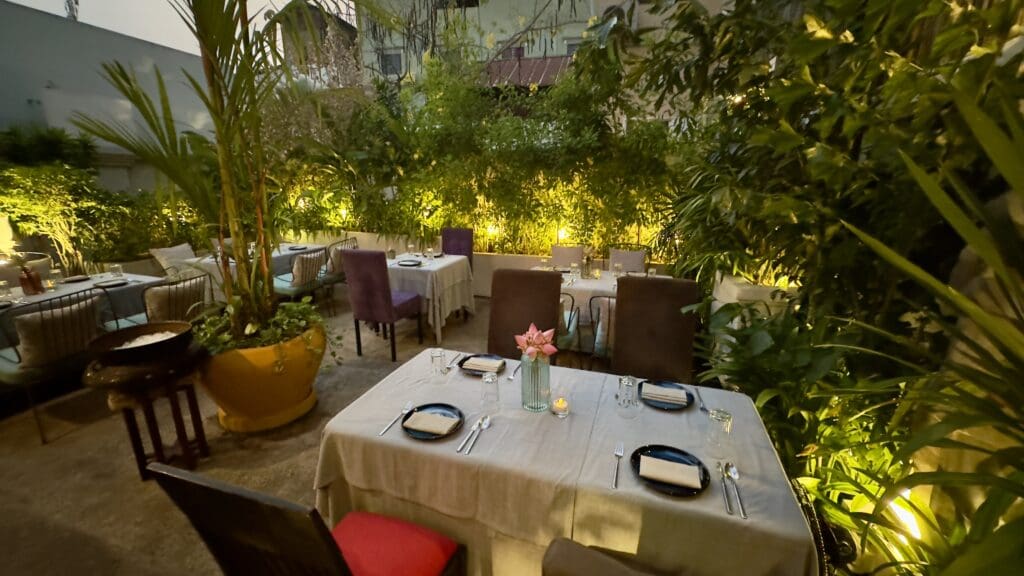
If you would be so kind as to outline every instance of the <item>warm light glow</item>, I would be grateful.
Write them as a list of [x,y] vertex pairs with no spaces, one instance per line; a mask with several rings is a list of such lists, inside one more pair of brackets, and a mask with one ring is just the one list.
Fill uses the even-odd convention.
[[568,231],[564,228],[560,228],[558,231],[557,236],[559,241],[561,241],[565,240],[568,236]]
[[498,231],[498,229],[496,225],[492,224],[488,224],[486,228],[486,233],[489,237],[493,237],[497,235]]
[[347,219],[348,217],[348,212],[347,208],[342,208],[341,211],[341,215],[343,219]]
[[[901,499],[892,501],[889,506],[906,530],[916,539],[921,539],[921,533],[914,513],[910,508],[907,502],[901,500],[909,501],[910,494],[908,490],[901,491]],[[900,539],[906,542],[905,536],[900,535]]]
[[568,401],[563,397],[558,397],[554,402],[554,407],[558,410],[563,411],[568,408]]

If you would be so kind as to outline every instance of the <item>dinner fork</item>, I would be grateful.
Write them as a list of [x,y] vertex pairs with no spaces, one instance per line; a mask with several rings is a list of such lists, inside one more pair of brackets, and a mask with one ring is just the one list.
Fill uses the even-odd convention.
[[699,402],[699,410],[705,413],[709,413],[708,409],[705,405],[698,386],[694,385],[693,388]]
[[406,404],[402,410],[378,435],[383,436],[398,420],[411,411],[413,407],[413,403],[410,401],[406,403]]
[[614,453],[615,459],[616,457],[612,486],[613,489],[617,489],[617,482],[619,473],[620,461],[624,454],[624,446],[622,442],[618,442],[615,448]]

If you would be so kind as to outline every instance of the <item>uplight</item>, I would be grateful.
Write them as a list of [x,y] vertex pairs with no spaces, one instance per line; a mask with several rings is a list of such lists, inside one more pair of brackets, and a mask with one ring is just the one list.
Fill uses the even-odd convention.
[[[893,500],[889,506],[900,522],[915,539],[921,539],[921,533],[915,515],[908,505],[910,493],[909,490],[905,490],[900,493],[901,498]],[[905,536],[900,535],[900,539],[906,542]]]

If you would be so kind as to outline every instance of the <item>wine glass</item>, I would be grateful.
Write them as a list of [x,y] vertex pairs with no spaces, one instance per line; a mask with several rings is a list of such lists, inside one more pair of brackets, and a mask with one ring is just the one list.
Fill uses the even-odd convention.
[[549,259],[545,257],[541,259],[541,263],[540,265],[541,269],[545,270],[549,270],[550,269],[549,264]]
[[613,275],[617,278],[622,276],[623,272],[623,267],[621,263],[615,263],[613,266]]
[[4,280],[5,281],[0,281],[0,300],[5,301],[11,299],[12,293],[8,281]]
[[411,243],[407,243],[407,253],[410,257],[414,257],[416,255],[414,254],[415,248],[415,244]]
[[578,262],[572,262],[570,265],[570,280],[573,281],[579,280],[581,278],[580,273],[580,268]]
[[432,260],[434,256],[434,250],[432,246],[426,249],[426,253],[425,255],[428,260]]

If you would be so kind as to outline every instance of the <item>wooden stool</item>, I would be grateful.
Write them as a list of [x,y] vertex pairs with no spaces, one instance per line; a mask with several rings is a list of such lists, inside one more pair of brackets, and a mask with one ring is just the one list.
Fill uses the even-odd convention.
[[[89,364],[82,381],[88,386],[108,389],[108,405],[112,411],[121,411],[141,478],[146,481],[150,477],[146,467],[150,461],[168,463],[179,458],[184,467],[194,470],[198,457],[209,457],[209,448],[206,440],[193,383],[196,370],[206,354],[204,349],[193,343],[184,355],[154,363],[115,365],[104,365],[97,361]],[[174,446],[165,447],[162,441],[153,405],[154,401],[165,397],[169,402],[177,440]],[[153,451],[146,454],[135,413],[136,408],[142,410]],[[178,397],[178,392],[184,392],[193,426],[194,437],[189,439]]]

